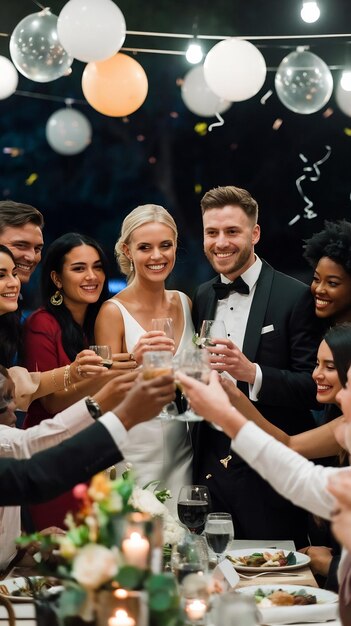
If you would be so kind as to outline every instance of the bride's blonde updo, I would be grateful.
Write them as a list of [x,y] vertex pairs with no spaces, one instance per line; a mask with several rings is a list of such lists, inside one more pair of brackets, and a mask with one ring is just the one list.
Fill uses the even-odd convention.
[[122,224],[120,236],[115,245],[115,256],[120,269],[121,273],[127,276],[128,282],[130,282],[134,276],[134,267],[124,250],[124,244],[129,245],[133,231],[137,228],[148,223],[154,222],[158,222],[170,227],[174,234],[174,240],[177,241],[178,233],[176,224],[172,216],[166,209],[159,205],[151,204],[145,204],[137,207],[126,216]]

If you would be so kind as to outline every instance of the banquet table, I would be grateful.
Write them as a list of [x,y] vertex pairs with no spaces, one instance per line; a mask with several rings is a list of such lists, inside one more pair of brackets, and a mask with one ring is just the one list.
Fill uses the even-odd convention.
[[[262,583],[266,585],[272,584],[295,584],[303,586],[319,587],[309,567],[306,566],[292,572],[297,576],[282,576],[278,574],[271,574],[261,577],[248,580],[240,579],[237,585],[238,588],[245,587]],[[294,550],[295,548],[293,541],[269,540],[259,540],[255,541],[241,540],[234,540],[229,547],[229,549],[237,550],[243,548],[258,548]],[[16,602],[15,599],[12,603],[16,616],[16,626],[37,626],[35,615],[35,608],[33,602],[29,601],[25,602]],[[0,606],[0,626],[8,626],[8,622],[7,615],[4,608]],[[338,620],[328,621],[329,622],[314,623],[314,626],[342,626]],[[26,573],[16,567],[9,575],[9,577],[22,576]],[[301,626],[308,626],[306,623]]]

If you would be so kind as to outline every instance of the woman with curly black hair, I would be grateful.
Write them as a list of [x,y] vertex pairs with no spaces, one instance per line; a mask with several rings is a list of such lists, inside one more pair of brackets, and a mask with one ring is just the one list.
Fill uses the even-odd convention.
[[325,221],[325,228],[306,241],[304,256],[314,269],[314,274],[311,286],[311,290],[315,300],[315,312],[317,317],[328,321],[329,325],[351,320],[351,223],[345,220],[335,222]]

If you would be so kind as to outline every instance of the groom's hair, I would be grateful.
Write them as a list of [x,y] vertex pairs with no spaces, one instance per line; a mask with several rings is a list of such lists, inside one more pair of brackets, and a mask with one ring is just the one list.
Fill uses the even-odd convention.
[[248,218],[252,219],[256,224],[258,220],[258,205],[256,201],[247,190],[232,186],[226,186],[222,187],[217,187],[210,190],[204,195],[201,201],[202,216],[207,210],[214,209],[223,208],[228,205],[235,205],[240,207],[244,211]]

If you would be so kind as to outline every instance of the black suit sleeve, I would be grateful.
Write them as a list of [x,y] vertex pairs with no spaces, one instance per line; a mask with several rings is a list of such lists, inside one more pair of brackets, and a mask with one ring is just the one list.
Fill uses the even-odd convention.
[[95,474],[118,462],[123,458],[108,430],[101,423],[97,422],[80,433],[58,445],[33,455],[31,459],[19,460],[7,458],[0,458],[0,505],[12,505],[33,504],[49,500],[66,491],[78,483],[86,481]]

